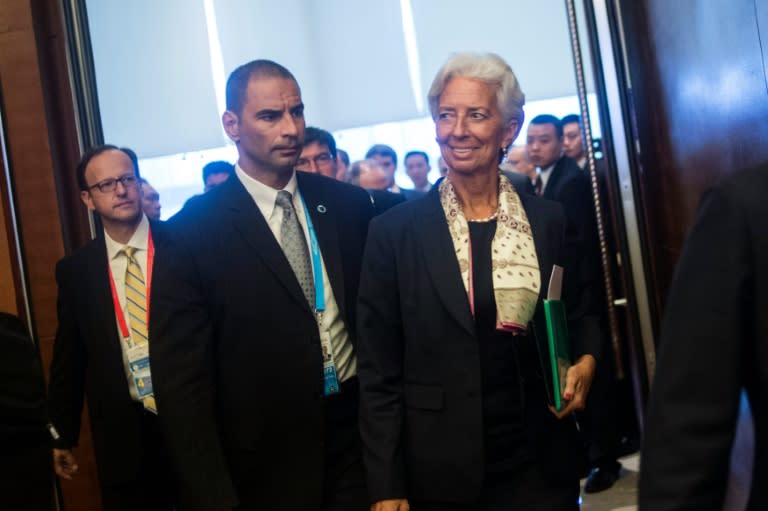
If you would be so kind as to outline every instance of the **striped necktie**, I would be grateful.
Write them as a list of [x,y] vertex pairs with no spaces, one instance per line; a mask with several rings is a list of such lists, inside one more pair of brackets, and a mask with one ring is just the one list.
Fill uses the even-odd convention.
[[[128,259],[125,277],[125,287],[126,305],[132,341],[138,345],[148,344],[147,310],[146,286],[142,270],[134,256],[138,248],[134,247],[126,247],[123,251]],[[142,402],[145,408],[155,413],[157,409],[154,398],[152,394],[142,397]]]

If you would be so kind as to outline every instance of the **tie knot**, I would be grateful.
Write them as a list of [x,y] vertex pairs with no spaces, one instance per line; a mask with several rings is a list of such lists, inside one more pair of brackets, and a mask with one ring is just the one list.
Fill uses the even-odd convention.
[[123,249],[123,251],[127,257],[127,258],[132,259],[133,259],[137,249],[136,247],[132,247],[128,246]]
[[276,205],[280,206],[285,210],[292,210],[293,206],[292,203],[292,196],[290,192],[283,190],[279,190],[277,196],[276,201]]

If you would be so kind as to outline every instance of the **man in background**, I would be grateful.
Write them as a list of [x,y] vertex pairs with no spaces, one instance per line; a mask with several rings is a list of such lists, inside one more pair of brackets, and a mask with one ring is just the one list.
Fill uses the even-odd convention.
[[530,180],[532,184],[535,184],[537,176],[536,166],[531,163],[528,159],[525,146],[514,146],[509,149],[506,162],[502,162],[502,169],[512,171],[525,176]]
[[48,407],[55,434],[53,457],[56,474],[65,479],[73,479],[79,470],[73,449],[78,443],[83,403],[87,399],[104,510],[172,510],[174,505],[174,486],[158,419],[152,381],[154,375],[149,364],[149,343],[155,340],[148,335],[149,300],[156,248],[165,242],[161,223],[151,223],[142,211],[138,169],[129,152],[112,145],[104,145],[87,150],[76,170],[82,202],[100,218],[103,227],[96,238],[75,253],[60,260],[56,267],[58,290],[58,322],[50,373]]
[[343,182],[347,180],[346,178],[348,169],[350,165],[350,159],[348,154],[345,150],[337,148],[337,172],[336,179]]
[[438,159],[438,166],[439,172],[441,177],[445,177],[448,174],[449,168],[446,163],[442,156],[441,155]]
[[431,168],[429,164],[429,158],[425,151],[410,151],[405,155],[404,162],[405,160],[406,173],[414,184],[414,189],[424,193],[428,192],[432,186],[428,179],[428,175]]
[[[566,261],[566,272],[569,267],[582,267],[580,273],[599,280],[601,274],[599,239],[597,229],[595,208],[588,175],[579,168],[573,159],[563,154],[563,130],[560,120],[555,116],[543,114],[533,118],[528,127],[526,147],[530,161],[539,168],[539,175],[535,184],[536,192],[545,198],[559,202],[563,205],[568,223],[566,234],[566,246],[579,245],[581,254],[587,254],[582,260]],[[593,311],[602,317],[599,331],[591,333],[601,338],[602,353],[585,411],[581,419],[589,449],[589,458],[592,469],[585,485],[585,493],[599,492],[610,488],[620,476],[621,465],[617,460],[619,441],[616,421],[615,388],[611,381],[613,372],[610,342],[605,314],[605,292],[600,298],[585,299],[584,303],[602,304],[602,310]]]
[[205,165],[202,170],[202,174],[204,185],[204,192],[208,192],[214,188],[222,184],[234,174],[234,167],[231,163],[224,161],[213,161]]
[[161,208],[159,192],[144,178],[140,178],[142,193],[142,209],[149,219],[155,221],[159,221],[161,216]]
[[575,160],[580,169],[585,170],[587,163],[587,159],[581,128],[581,123],[580,116],[573,113],[562,118],[561,122],[563,130],[563,151],[565,155]]
[[303,147],[295,166],[295,170],[319,174],[336,180],[338,172],[338,154],[334,137],[327,131],[314,127],[307,127],[305,131],[305,135]]
[[387,179],[386,188],[390,192],[402,194],[406,200],[418,198],[424,195],[424,192],[406,189],[402,189],[395,183],[395,175],[397,168],[397,155],[392,147],[384,144],[377,144],[369,148],[365,156],[365,160],[375,160],[385,173]]

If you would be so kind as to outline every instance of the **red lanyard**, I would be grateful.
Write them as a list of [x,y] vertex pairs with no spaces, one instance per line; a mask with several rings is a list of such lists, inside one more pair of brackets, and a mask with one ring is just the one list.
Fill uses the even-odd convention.
[[[123,310],[120,304],[111,268],[110,261],[108,261],[108,267],[111,291],[112,295],[114,308],[122,336],[124,339],[129,337],[130,333],[126,322]],[[147,253],[147,274],[145,278],[145,291],[147,316],[146,321],[149,325],[149,306],[154,254],[154,245],[151,230],[148,231]]]

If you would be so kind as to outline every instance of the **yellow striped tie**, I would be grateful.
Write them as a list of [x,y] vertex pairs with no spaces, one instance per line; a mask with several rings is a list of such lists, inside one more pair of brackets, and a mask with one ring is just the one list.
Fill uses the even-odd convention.
[[[148,344],[147,311],[146,286],[142,270],[134,256],[137,249],[133,247],[126,247],[124,251],[128,260],[125,277],[125,283],[126,305],[132,340],[136,345]],[[157,409],[153,395],[147,395],[141,399],[145,408],[155,413]]]

